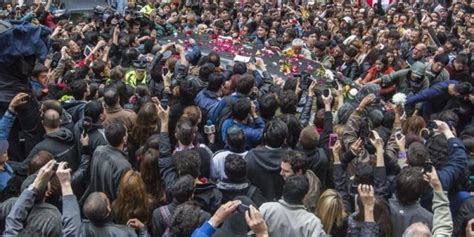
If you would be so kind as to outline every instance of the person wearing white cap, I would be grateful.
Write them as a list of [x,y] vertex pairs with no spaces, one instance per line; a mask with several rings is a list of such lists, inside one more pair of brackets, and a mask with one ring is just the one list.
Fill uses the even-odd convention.
[[307,59],[312,59],[311,54],[311,53],[308,49],[304,47],[305,45],[304,41],[301,39],[297,38],[292,41],[291,48],[290,48],[284,51],[284,53],[288,52],[290,49],[293,50],[295,56],[296,55],[301,55],[305,57]]

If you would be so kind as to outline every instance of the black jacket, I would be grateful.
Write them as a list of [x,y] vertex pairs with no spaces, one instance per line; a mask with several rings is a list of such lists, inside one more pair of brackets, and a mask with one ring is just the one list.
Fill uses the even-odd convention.
[[454,229],[453,236],[460,236],[461,232],[463,232],[466,228],[462,228],[463,224],[468,222],[473,216],[474,210],[474,197],[469,197],[471,198],[466,199],[459,208],[455,217],[453,221],[454,223]]
[[[88,131],[90,149],[94,152],[97,147],[104,145],[107,145],[108,143],[105,137],[105,133],[104,129],[102,125],[93,124],[89,130]],[[83,152],[83,148],[81,142],[80,144],[80,139],[82,135],[84,130],[83,125],[83,119],[82,119],[76,123],[73,130],[74,136],[77,146],[78,154],[82,154]]]
[[104,146],[99,146],[95,151],[93,155],[90,167],[90,182],[85,193],[81,200],[81,204],[89,194],[93,192],[104,192],[112,203],[117,197],[118,188],[121,178],[127,171],[131,169],[131,164],[127,160],[123,152],[109,145]]
[[273,201],[279,199],[282,193],[284,181],[280,173],[280,168],[282,156],[285,150],[281,148],[271,148],[264,146],[260,146],[249,151],[247,155],[246,154],[247,166],[248,178],[252,184],[253,184],[257,187],[262,191],[266,201]]
[[193,200],[197,202],[203,210],[212,214],[214,214],[219,207],[222,202],[222,194],[217,188],[215,184],[210,182],[206,182],[208,183],[199,184],[201,183],[196,184]]
[[72,116],[72,120],[74,124],[75,123],[82,119],[84,116],[84,111],[85,107],[88,102],[86,101],[69,101],[65,103],[64,102],[63,108]]
[[57,162],[61,162],[63,161],[68,162],[69,167],[71,168],[73,172],[76,171],[79,166],[80,162],[80,156],[77,152],[76,144],[74,138],[73,133],[69,130],[61,127],[59,131],[48,134],[45,135],[43,140],[34,147],[31,151],[29,155],[23,162],[19,163],[11,163],[14,170],[18,173],[22,175],[26,176],[28,166],[33,158],[38,152],[42,151],[46,151],[52,154]]
[[113,237],[117,236],[126,237],[137,237],[135,236],[144,237],[148,237],[149,235],[148,231],[147,231],[146,227],[136,230],[132,228],[122,225],[115,224],[111,222],[100,224],[95,224],[87,220],[82,222],[81,229],[81,233],[80,231],[82,237],[93,237],[97,236],[106,237]]
[[217,184],[217,187],[221,192],[223,196],[222,203],[225,203],[232,200],[239,196],[246,196],[254,202],[257,207],[264,203],[265,199],[263,195],[261,190],[260,190],[255,186],[246,181],[239,183],[233,182],[227,179],[225,179]]
[[[209,178],[210,176],[211,162],[212,154],[202,147],[196,147],[190,150],[198,153],[201,161],[200,174],[201,177],[204,177]],[[181,152],[187,152],[185,151],[178,151],[180,152],[176,152],[175,155]]]
[[351,62],[347,64],[345,62],[342,66],[342,73],[344,76],[345,77],[351,81],[355,80],[359,75],[359,68],[358,63],[354,60],[351,61]]

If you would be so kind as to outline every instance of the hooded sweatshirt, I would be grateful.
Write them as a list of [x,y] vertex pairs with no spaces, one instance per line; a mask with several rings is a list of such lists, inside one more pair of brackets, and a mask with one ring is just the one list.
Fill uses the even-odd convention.
[[262,146],[253,149],[249,151],[246,157],[247,162],[247,166],[248,178],[251,182],[253,184],[262,191],[266,200],[269,201],[278,200],[282,194],[282,190],[284,182],[283,178],[280,174],[280,169],[281,161],[284,149],[280,148],[271,148],[266,146]]
[[68,129],[64,128],[60,128],[58,131],[50,133],[45,135],[43,140],[34,147],[31,151],[28,157],[22,162],[13,164],[12,166],[14,170],[21,174],[26,175],[27,168],[33,158],[38,152],[42,151],[46,151],[52,154],[57,162],[67,161],[69,166],[73,172],[77,170],[80,162],[80,157],[77,153],[76,143],[74,141],[74,137],[72,132]]

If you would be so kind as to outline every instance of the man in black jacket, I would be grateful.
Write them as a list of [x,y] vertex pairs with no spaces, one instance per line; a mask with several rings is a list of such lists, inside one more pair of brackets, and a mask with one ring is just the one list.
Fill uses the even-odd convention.
[[199,172],[201,164],[201,159],[200,161],[199,154],[195,151],[189,150],[175,154],[174,159],[174,165],[176,169],[179,176],[187,175],[191,175],[196,181],[196,186],[193,199],[195,201],[197,201],[203,210],[212,214],[218,209],[221,203],[222,197],[222,193],[217,189],[216,185],[208,180],[207,178],[200,176]]
[[72,81],[69,85],[68,85],[72,95],[73,95],[74,99],[75,100],[70,101],[66,101],[63,106],[66,111],[70,114],[72,115],[73,121],[74,123],[82,119],[84,115],[84,110],[85,106],[87,103],[86,99],[90,92],[89,86],[87,82],[84,80],[81,79]]
[[80,162],[80,157],[77,152],[76,144],[72,131],[60,126],[60,115],[56,110],[50,109],[43,113],[42,123],[46,133],[44,139],[34,147],[27,158],[22,163],[12,163],[12,167],[20,174],[26,175],[26,170],[33,156],[37,154],[40,151],[47,151],[53,155],[58,162],[66,161],[73,172],[77,170]]
[[[105,194],[101,192],[93,192],[86,198],[83,208],[84,216],[89,220],[83,221],[80,232],[82,236],[86,237],[93,236],[102,236],[106,237],[110,236],[127,236],[131,237],[138,236],[145,237],[149,236],[146,226],[135,219],[129,220],[128,226],[116,224],[112,222],[111,214],[112,212],[111,207],[111,203]],[[134,227],[138,229],[138,235],[135,230],[129,227]]]
[[256,206],[259,206],[265,202],[262,192],[255,186],[251,184],[247,179],[247,166],[246,162],[243,157],[236,154],[230,154],[225,158],[224,169],[227,178],[225,178],[217,184],[217,188],[221,191],[223,196],[222,203],[225,203],[229,201],[235,200],[236,197],[241,196],[246,196],[253,201]]
[[81,201],[83,201],[90,193],[97,192],[104,192],[107,196],[109,200],[113,201],[117,196],[118,187],[122,176],[129,170],[131,169],[131,165],[128,161],[123,151],[127,138],[127,131],[124,125],[117,123],[112,123],[105,128],[105,135],[110,145],[100,146],[94,151],[90,169],[90,183]]
[[78,154],[82,154],[83,147],[79,142],[82,134],[86,133],[89,137],[91,151],[95,151],[96,148],[102,145],[108,145],[107,141],[105,137],[105,133],[104,128],[102,124],[105,120],[106,116],[104,108],[101,102],[97,101],[91,101],[85,106],[84,111],[84,118],[77,122],[74,127],[74,137],[77,143]]
[[280,168],[282,156],[284,153],[284,148],[282,148],[286,140],[288,133],[287,125],[279,119],[273,119],[267,123],[264,132],[264,140],[266,141],[266,145],[255,148],[249,151],[246,157],[247,163],[248,178],[251,182],[262,191],[267,201],[271,201],[279,199],[282,193],[282,189],[284,181],[280,173]]
[[328,144],[330,133],[331,135],[333,124],[333,116],[331,111],[332,95],[326,96],[322,95],[324,106],[325,106],[323,132],[320,137],[315,126],[308,126],[301,131],[299,139],[299,144],[297,147],[297,149],[305,153],[309,160],[308,168],[312,170],[320,180],[322,185],[322,190],[324,190],[329,182],[328,172],[329,164],[329,144]]

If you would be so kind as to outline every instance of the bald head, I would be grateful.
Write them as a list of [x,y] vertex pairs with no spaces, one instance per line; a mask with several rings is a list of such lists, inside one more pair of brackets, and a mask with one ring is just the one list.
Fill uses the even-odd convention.
[[402,236],[403,237],[431,237],[431,230],[424,224],[419,222],[411,225],[406,229]]
[[43,124],[43,126],[47,129],[56,129],[60,127],[60,115],[56,110],[52,109],[49,109],[44,112],[42,120]]
[[106,220],[110,214],[110,204],[109,200],[105,194],[101,192],[92,192],[87,198],[84,204],[83,208],[83,212],[86,218],[93,222],[93,223],[102,222]]
[[415,60],[419,60],[425,57],[427,50],[427,46],[423,43],[418,43],[412,51],[412,58]]

